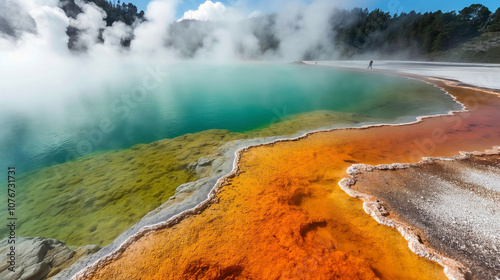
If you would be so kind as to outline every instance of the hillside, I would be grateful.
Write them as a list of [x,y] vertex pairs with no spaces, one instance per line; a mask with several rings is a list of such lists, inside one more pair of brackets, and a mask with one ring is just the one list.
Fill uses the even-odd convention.
[[449,61],[495,63],[500,63],[500,32],[485,32],[479,36],[459,45],[456,47],[444,52],[435,53],[429,56],[430,60]]

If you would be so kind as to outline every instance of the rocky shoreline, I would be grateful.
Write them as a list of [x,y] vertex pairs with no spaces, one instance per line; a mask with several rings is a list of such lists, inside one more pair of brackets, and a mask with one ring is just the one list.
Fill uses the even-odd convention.
[[19,279],[26,280],[33,280],[50,279],[60,272],[68,267],[78,260],[99,251],[100,247],[96,245],[88,245],[72,249],[67,247],[64,242],[53,239],[46,239],[42,237],[17,237],[15,245],[16,247],[15,271],[13,272],[7,269],[9,265],[7,252],[9,248],[13,244],[9,244],[7,238],[0,241],[0,278],[7,280],[15,280]]

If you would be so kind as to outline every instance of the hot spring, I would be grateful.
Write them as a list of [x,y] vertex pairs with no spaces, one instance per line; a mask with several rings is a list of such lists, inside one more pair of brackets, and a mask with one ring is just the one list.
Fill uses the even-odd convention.
[[[289,64],[250,63],[246,64],[182,64],[160,66],[160,74],[152,72],[158,67],[145,67],[144,76],[126,80],[118,84],[104,85],[102,92],[87,94],[76,94],[65,101],[63,112],[53,113],[47,108],[41,117],[31,113],[26,114],[21,110],[4,111],[0,122],[2,155],[6,165],[16,166],[19,173],[33,169],[65,162],[94,152],[128,148],[139,143],[148,143],[158,140],[211,129],[227,129],[234,132],[244,132],[268,126],[295,114],[326,110],[359,114],[384,123],[404,122],[415,120],[416,116],[438,114],[461,108],[450,97],[431,85],[405,78],[386,75]],[[71,90],[71,82],[66,86]]]

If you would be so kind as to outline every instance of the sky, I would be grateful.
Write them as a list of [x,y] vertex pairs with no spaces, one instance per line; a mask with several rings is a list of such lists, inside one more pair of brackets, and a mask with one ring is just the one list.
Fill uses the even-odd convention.
[[[391,13],[402,12],[409,12],[414,9],[417,12],[422,12],[442,10],[443,12],[454,11],[458,11],[467,6],[478,3],[485,5],[493,12],[500,6],[499,0],[484,0],[480,1],[476,0],[355,0],[345,1],[332,0],[339,2],[339,7],[349,9],[355,7],[367,8],[371,10],[378,8]],[[268,4],[271,1],[261,0],[219,0],[224,6],[245,5],[248,9],[265,13],[275,12],[275,7]],[[180,0],[176,12],[176,17],[181,18],[184,13],[189,10],[197,10],[200,4],[204,3],[206,0]],[[125,0],[122,2],[132,2],[141,10],[145,10],[150,0]],[[211,1],[216,2],[216,0]]]

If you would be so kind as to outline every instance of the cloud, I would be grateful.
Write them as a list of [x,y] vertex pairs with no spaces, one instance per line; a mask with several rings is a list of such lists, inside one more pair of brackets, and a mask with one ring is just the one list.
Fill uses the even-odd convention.
[[190,10],[186,11],[179,21],[186,20],[214,21],[220,21],[227,20],[231,13],[232,8],[228,8],[220,2],[214,2],[208,0],[200,5],[197,10]]

